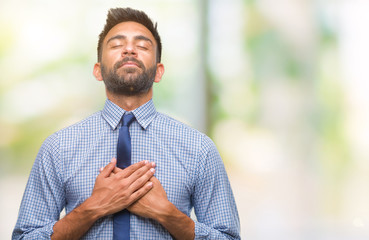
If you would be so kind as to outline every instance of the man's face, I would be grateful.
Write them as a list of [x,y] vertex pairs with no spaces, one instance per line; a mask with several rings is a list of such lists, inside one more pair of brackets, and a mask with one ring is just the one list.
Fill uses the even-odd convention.
[[112,93],[129,96],[147,93],[151,88],[155,78],[157,65],[156,62],[156,43],[151,32],[142,25],[134,22],[123,22],[112,28],[104,39],[103,46],[101,64],[101,75],[108,91]]

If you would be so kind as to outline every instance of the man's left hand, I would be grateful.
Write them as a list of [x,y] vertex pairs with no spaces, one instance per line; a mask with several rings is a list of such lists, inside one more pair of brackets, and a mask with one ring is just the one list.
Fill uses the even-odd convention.
[[153,176],[150,180],[153,184],[152,189],[142,197],[127,208],[131,213],[138,215],[142,217],[149,218],[157,220],[161,215],[165,214],[168,210],[171,204],[168,200],[166,193],[160,182],[157,178]]
[[[185,214],[176,208],[176,206],[169,201],[166,193],[160,182],[157,178],[153,176],[149,179],[153,184],[152,188],[143,196],[127,208],[130,212],[139,216],[156,220],[176,239],[181,240],[193,240],[195,236],[195,224],[193,220]],[[122,170],[116,167],[115,172],[121,171]]]

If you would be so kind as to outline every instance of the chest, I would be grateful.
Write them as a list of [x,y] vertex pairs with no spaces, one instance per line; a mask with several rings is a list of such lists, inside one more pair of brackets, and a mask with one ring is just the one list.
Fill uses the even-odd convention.
[[[191,207],[191,200],[193,180],[192,174],[194,167],[192,166],[195,161],[193,158],[193,153],[180,143],[167,142],[167,138],[160,135],[151,134],[146,132],[132,131],[131,138],[131,145],[132,151],[131,162],[134,163],[144,160],[152,161],[156,163],[156,171],[155,175],[161,183],[167,194],[169,200],[179,209],[183,212],[189,213]],[[116,157],[116,148],[118,136],[115,132],[108,132],[88,144],[82,144],[78,150],[72,153],[65,153],[64,156],[68,157],[68,164],[64,167],[66,179],[65,180],[66,205],[67,213],[80,204],[91,195],[95,180],[99,173],[99,169],[109,163],[112,157]]]

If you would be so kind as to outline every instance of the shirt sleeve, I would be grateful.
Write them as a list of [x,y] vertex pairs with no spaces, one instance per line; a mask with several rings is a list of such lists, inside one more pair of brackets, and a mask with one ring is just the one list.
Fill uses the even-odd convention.
[[193,198],[194,208],[197,220],[195,222],[195,239],[240,239],[240,227],[239,218],[236,205],[233,194],[225,168],[221,158],[214,144],[209,138],[205,137],[203,144],[202,151],[199,157],[199,167],[197,171],[196,182]]
[[53,232],[53,225],[59,220],[60,214],[64,207],[65,200],[65,196],[61,179],[58,173],[59,154],[58,149],[59,146],[56,133],[45,141],[40,149],[33,166],[28,180],[19,211],[18,219],[12,235],[12,239],[49,239]]

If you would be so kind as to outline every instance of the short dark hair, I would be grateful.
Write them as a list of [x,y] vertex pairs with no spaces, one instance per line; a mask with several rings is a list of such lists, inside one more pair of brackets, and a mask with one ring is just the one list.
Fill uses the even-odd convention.
[[109,10],[104,28],[100,34],[98,43],[97,52],[98,62],[102,61],[101,60],[103,44],[104,39],[110,30],[119,23],[131,21],[141,24],[147,28],[152,34],[157,44],[157,62],[161,62],[161,57],[162,47],[161,40],[159,34],[157,30],[157,23],[154,24],[152,20],[149,18],[145,12],[129,8],[115,8]]

